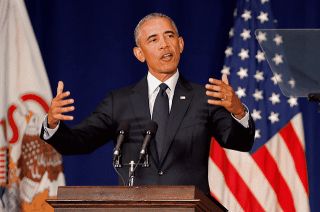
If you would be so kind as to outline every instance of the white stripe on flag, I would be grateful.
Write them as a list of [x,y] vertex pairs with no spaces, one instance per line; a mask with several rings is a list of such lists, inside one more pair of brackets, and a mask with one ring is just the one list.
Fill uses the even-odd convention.
[[292,126],[296,133],[303,148],[305,151],[304,133],[303,122],[302,115],[303,114],[299,113],[298,114],[294,116],[291,120]]
[[[211,191],[217,199],[221,203],[230,211],[236,212],[240,212],[244,211],[241,206],[237,201],[233,194],[232,193],[229,189],[224,179],[224,175],[221,171],[212,160],[210,156],[209,158],[208,167],[209,172],[208,173],[209,186]],[[224,200],[224,202],[222,202],[219,200]]]

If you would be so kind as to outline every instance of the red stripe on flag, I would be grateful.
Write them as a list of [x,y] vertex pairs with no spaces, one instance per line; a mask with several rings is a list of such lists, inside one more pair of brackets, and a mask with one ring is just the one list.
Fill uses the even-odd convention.
[[277,196],[278,201],[280,205],[284,211],[295,211],[295,208],[292,195],[290,190],[285,180],[281,174],[279,170],[276,162],[265,146],[262,146],[258,151],[251,155],[264,174],[267,179],[274,190]]
[[305,154],[304,150],[295,131],[290,121],[282,130],[281,128],[280,134],[284,141],[285,141],[286,145],[290,152],[294,162],[297,171],[305,190],[308,195],[308,183],[307,172]]
[[230,162],[225,152],[213,138],[212,140],[212,145],[210,153],[210,157],[223,173],[226,183],[238,202],[245,211],[264,211],[263,207],[260,204],[246,184],[235,168]]

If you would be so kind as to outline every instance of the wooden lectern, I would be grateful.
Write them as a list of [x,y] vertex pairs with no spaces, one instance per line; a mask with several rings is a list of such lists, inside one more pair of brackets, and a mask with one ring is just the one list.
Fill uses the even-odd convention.
[[161,212],[166,211],[215,211],[227,211],[224,207],[217,202],[212,201],[199,190],[193,186],[136,186],[132,187],[118,186],[90,186],[86,187],[68,186],[58,188],[58,194],[56,199],[48,199],[47,201],[57,212],[74,211],[118,211],[134,211],[138,212],[155,211]]

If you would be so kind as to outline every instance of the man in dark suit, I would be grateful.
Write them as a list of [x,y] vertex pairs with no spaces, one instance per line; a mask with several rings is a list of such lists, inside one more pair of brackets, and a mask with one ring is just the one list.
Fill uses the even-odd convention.
[[[61,154],[78,154],[91,152],[102,145],[108,140],[116,138],[118,125],[124,122],[131,123],[127,137],[122,147],[122,163],[127,165],[131,160],[138,161],[139,153],[144,136],[147,124],[151,119],[156,121],[159,125],[156,137],[150,143],[148,151],[150,158],[150,168],[137,167],[134,185],[147,185],[151,184],[170,185],[197,185],[204,193],[209,193],[208,178],[208,159],[211,139],[213,135],[222,147],[243,151],[249,151],[252,147],[255,129],[254,124],[246,108],[241,102],[229,84],[226,75],[220,80],[210,78],[206,87],[186,81],[180,74],[178,68],[180,57],[184,46],[184,42],[171,18],[160,13],[153,13],[143,18],[136,27],[135,32],[136,46],[133,50],[136,57],[139,61],[148,63],[148,74],[137,84],[111,92],[88,118],[73,129],[69,129],[62,121],[73,120],[72,116],[63,114],[74,110],[73,100],[69,98],[70,92],[63,92],[63,83],[59,82],[57,90],[57,96],[53,99],[46,119],[43,125],[41,135],[44,140],[56,148]],[[118,170],[123,176],[127,176],[128,166],[124,166]]]

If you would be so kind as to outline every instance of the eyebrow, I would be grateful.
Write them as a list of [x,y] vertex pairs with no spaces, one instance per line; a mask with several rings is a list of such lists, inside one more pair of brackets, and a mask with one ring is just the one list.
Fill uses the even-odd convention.
[[147,40],[150,40],[152,38],[158,36],[155,34],[148,36]]
[[[170,30],[166,31],[165,30],[164,34],[176,34],[174,31]],[[155,34],[151,34],[153,35],[148,36],[147,40],[151,40],[150,39],[155,37],[158,35]]]
[[166,30],[164,34],[176,34],[174,31],[170,30],[167,31]]

